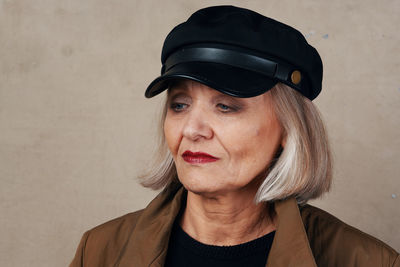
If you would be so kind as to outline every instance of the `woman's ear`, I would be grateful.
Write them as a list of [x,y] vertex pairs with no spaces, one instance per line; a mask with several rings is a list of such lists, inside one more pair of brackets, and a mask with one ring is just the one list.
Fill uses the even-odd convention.
[[285,148],[287,136],[286,135],[282,137],[281,143],[281,147],[284,148]]

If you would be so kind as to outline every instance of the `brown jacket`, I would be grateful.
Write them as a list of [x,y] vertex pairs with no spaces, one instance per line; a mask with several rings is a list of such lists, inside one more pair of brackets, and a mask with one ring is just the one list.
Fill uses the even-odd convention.
[[[277,228],[267,264],[268,267],[286,267],[290,266],[303,267],[316,266],[329,267],[333,266],[342,267],[367,267],[371,266],[400,267],[400,257],[398,253],[380,241],[344,223],[333,216],[315,207],[308,205],[299,208],[294,198],[275,203],[275,208],[277,216]],[[107,266],[132,267],[163,266],[166,255],[170,231],[174,221],[180,209],[182,201],[185,196],[185,190],[179,187],[170,187],[158,196],[143,210],[131,213],[98,226],[84,234],[70,267],[96,267]]]

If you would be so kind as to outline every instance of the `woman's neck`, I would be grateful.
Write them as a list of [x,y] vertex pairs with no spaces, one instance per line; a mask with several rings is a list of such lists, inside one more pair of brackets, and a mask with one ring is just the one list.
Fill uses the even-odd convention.
[[247,242],[255,239],[275,230],[275,225],[269,215],[268,208],[268,204],[264,203],[254,204],[254,195],[249,197],[242,194],[232,194],[216,197],[208,197],[190,192],[188,192],[186,206],[180,221],[182,229],[192,237],[198,241],[206,244],[215,245],[235,245]]

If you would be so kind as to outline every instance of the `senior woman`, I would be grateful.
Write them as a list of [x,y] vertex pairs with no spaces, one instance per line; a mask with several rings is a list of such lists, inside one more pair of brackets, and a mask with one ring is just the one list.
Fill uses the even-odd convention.
[[399,254],[384,243],[342,222],[326,212],[306,204],[309,199],[318,197],[329,189],[331,182],[331,158],[327,137],[319,113],[311,101],[321,92],[322,63],[317,51],[308,44],[300,32],[288,26],[249,10],[230,6],[218,6],[198,10],[186,21],[173,29],[165,40],[162,52],[162,74],[150,84],[144,95],[152,97],[167,89],[167,97],[162,122],[163,132],[160,153],[160,160],[143,181],[144,186],[163,190],[146,208],[113,220],[86,232],[83,237],[71,266],[276,266],[400,266]]

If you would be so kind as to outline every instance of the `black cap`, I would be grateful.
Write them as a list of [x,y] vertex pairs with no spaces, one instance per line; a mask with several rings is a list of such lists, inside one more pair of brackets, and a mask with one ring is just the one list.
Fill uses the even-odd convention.
[[321,91],[323,67],[321,59],[317,51],[309,44],[300,32],[289,26],[250,10],[231,6],[215,6],[202,9],[191,15],[187,21],[177,26],[169,33],[164,42],[161,58],[162,64],[161,76],[155,79],[148,87],[145,93],[146,97],[150,98],[167,89],[170,81],[175,79],[184,78],[197,81],[226,94],[238,97],[251,97],[259,95],[269,90],[278,82],[286,84],[293,88],[312,101]]

